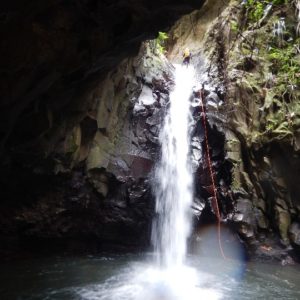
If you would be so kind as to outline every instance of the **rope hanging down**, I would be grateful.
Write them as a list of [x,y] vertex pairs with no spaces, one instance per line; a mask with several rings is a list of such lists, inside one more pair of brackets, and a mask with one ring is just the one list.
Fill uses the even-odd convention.
[[[221,220],[220,213],[217,196],[217,192],[215,182],[214,174],[209,152],[208,134],[207,125],[207,118],[204,103],[204,88],[202,88],[200,94],[200,105],[202,112],[202,116],[203,126],[205,134],[205,141],[206,155],[206,159],[208,164],[213,190],[213,199],[212,206],[214,211],[217,218],[217,222],[218,240],[220,252],[223,258],[226,259],[226,257],[223,250],[221,239]],[[200,117],[201,119],[201,114]]]

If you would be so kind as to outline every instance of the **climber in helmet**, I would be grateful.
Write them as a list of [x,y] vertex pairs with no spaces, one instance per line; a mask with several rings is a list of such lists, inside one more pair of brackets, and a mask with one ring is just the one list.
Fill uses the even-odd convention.
[[189,48],[185,48],[184,52],[183,53],[183,64],[187,66],[188,67],[190,62],[191,56],[191,54]]

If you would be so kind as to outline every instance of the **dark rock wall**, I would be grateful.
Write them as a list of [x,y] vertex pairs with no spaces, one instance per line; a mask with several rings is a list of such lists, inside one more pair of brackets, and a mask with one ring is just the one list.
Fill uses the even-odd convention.
[[[251,256],[281,260],[284,264],[291,261],[288,255],[299,256],[299,185],[299,66],[299,20],[296,13],[296,1],[251,1],[233,1],[221,1],[217,4],[207,1],[203,8],[181,18],[170,30],[169,57],[175,60],[180,60],[183,45],[189,47],[193,55],[192,62],[197,70],[200,84],[205,83],[210,145],[211,151],[218,151],[221,155],[215,160],[212,154],[221,211],[224,222],[238,233]],[[201,227],[203,223],[215,222],[214,214],[209,206],[209,198],[212,194],[205,158],[195,163],[197,171],[195,187],[197,199],[193,207],[198,215],[196,222]],[[201,151],[195,136],[192,141],[192,154]],[[196,136],[202,141],[201,123]],[[278,30],[283,21],[284,27],[279,35]],[[264,10],[258,10],[261,4]],[[206,153],[202,151],[203,158]]]
[[9,251],[9,244],[25,246],[52,242],[54,247],[59,243],[67,249],[69,244],[73,243],[82,250],[90,250],[91,243],[95,251],[109,247],[133,249],[149,245],[152,215],[154,202],[151,193],[151,184],[150,175],[154,164],[158,156],[158,134],[169,99],[169,92],[172,85],[172,67],[165,58],[158,53],[154,42],[150,41],[142,44],[139,54],[135,58],[124,60],[115,71],[109,73],[93,93],[93,106],[86,117],[76,126],[62,143],[60,152],[58,149],[46,159],[39,161],[33,168],[14,161],[6,170],[6,177],[1,192],[3,196],[1,215],[1,238]]
[[[298,22],[294,13],[295,7],[293,2],[274,4],[266,14],[254,15],[257,3],[241,5],[236,1],[231,1],[228,7],[213,23],[206,35],[203,45],[208,62],[208,76],[211,83],[224,88],[224,104],[219,109],[219,123],[225,133],[227,157],[233,166],[232,188],[236,202],[235,211],[231,219],[240,235],[247,245],[251,253],[266,258],[275,258],[286,262],[287,255],[297,256],[299,237],[299,156],[298,138],[299,132],[299,76],[294,74],[299,68],[299,52],[297,48],[299,41],[296,31]],[[281,37],[274,31],[278,26],[281,17],[286,24]],[[285,66],[282,60],[287,57]],[[292,63],[293,69],[288,67]]]
[[45,4],[35,0],[25,5],[21,0],[1,3],[1,110],[1,173],[0,178],[1,218],[1,244],[5,248],[34,239],[49,240],[96,239],[100,244],[109,243],[134,247],[146,245],[148,241],[153,202],[150,194],[148,177],[157,154],[158,132],[162,117],[162,109],[167,103],[171,81],[170,66],[153,52],[154,46],[150,47],[145,44],[140,48],[142,41],[157,35],[158,30],[164,30],[183,14],[201,6],[203,1],[92,1],[49,1]]
[[[169,59],[180,61],[183,44],[189,46],[193,54],[192,62],[198,71],[200,81],[206,83],[205,98],[207,105],[210,152],[215,173],[222,218],[238,233],[251,254],[286,261],[287,254],[296,255],[300,249],[299,158],[299,42],[294,2],[277,1],[266,14],[255,14],[255,3],[241,5],[241,1],[127,1],[69,1],[55,0],[44,3],[33,1],[25,4],[16,0],[0,4],[1,42],[0,54],[1,77],[0,128],[1,135],[0,214],[0,236],[2,253],[10,253],[12,249],[29,243],[38,249],[46,241],[64,241],[62,247],[72,243],[100,248],[106,245],[120,245],[131,248],[147,245],[153,208],[150,177],[153,166],[159,155],[158,132],[168,105],[168,97],[172,84],[172,68],[166,60],[156,52],[153,42],[140,43],[156,35],[158,30],[166,30],[182,15],[199,8],[205,2],[205,7],[181,18],[169,32]],[[193,116],[191,148],[195,177],[195,199],[193,207],[198,225],[216,221],[210,200],[212,191],[207,162],[205,158],[205,139],[198,106],[191,109]],[[284,18],[286,26],[282,35],[274,33],[280,18]]]
[[42,159],[55,151],[59,142],[65,138],[87,115],[93,104],[93,92],[111,69],[115,68],[125,57],[137,55],[140,43],[147,38],[156,36],[159,29],[164,30],[183,14],[201,6],[202,1],[109,1],[86,0],[82,1],[53,0],[46,3],[35,1],[26,4],[22,1],[15,0],[8,2],[2,2],[0,7],[1,15],[1,76],[1,110],[0,123],[2,160],[9,164],[9,159],[22,161],[27,160]]

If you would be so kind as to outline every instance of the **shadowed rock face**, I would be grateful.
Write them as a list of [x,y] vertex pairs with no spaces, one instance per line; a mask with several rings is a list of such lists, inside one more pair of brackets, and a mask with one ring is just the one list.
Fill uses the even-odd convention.
[[[294,47],[298,22],[293,14],[294,6],[289,4],[283,4],[272,8],[267,16],[256,23],[248,16],[253,7],[237,6],[232,1],[211,26],[203,42],[203,48],[210,64],[208,70],[210,81],[217,86],[224,88],[224,105],[220,106],[219,115],[224,115],[224,121],[220,120],[224,127],[226,158],[232,164],[232,180],[231,187],[235,202],[234,211],[228,218],[246,244],[250,254],[259,258],[280,260],[283,264],[292,262],[289,255],[296,259],[299,258],[298,238],[299,234],[299,186],[298,182],[299,166],[299,88],[288,92],[288,82],[282,83],[281,75],[287,72],[271,59],[270,48],[272,47],[285,55],[288,49]],[[284,38],[284,47],[273,35],[273,22],[278,20],[278,16],[284,16],[288,33]],[[290,59],[298,62],[299,52],[293,52]],[[237,31],[230,25],[233,19],[237,24]],[[253,44],[247,44],[252,38]],[[296,86],[300,87],[298,78]]]
[[[168,96],[158,90],[162,85],[155,74],[147,74],[149,82],[144,77],[138,63],[126,59],[137,55],[142,41],[157,35],[158,30],[165,30],[182,15],[200,7],[203,1],[96,1],[34,1],[26,2],[16,0],[0,4],[1,41],[0,54],[1,100],[0,104],[1,166],[0,184],[1,188],[1,252],[7,253],[22,240],[96,240],[97,248],[101,242],[133,247],[147,244],[152,210],[150,187],[147,177],[152,168],[157,146],[158,123],[160,116],[156,98],[151,105],[136,102],[146,82],[152,98],[152,89],[158,98]],[[140,105],[140,111],[133,111],[134,107]],[[42,247],[39,241],[37,248]]]
[[[45,2],[34,0],[28,2],[14,0],[0,4],[1,41],[0,52],[0,88],[1,92],[0,111],[1,203],[1,236],[8,245],[7,238],[69,239],[94,238],[124,245],[145,245],[152,210],[147,179],[157,152],[158,127],[162,116],[159,108],[168,101],[168,89],[164,85],[170,80],[154,74],[158,62],[149,68],[153,61],[148,58],[148,73],[130,58],[138,55],[142,40],[156,37],[158,30],[165,31],[181,16],[201,7],[204,1],[197,0],[143,0],[121,1],[82,0],[74,1],[52,0]],[[140,92],[148,91],[153,99],[151,104],[137,102]]]
[[[65,241],[62,245],[98,249],[107,244],[135,248],[148,243],[153,207],[150,178],[153,165],[159,156],[158,132],[169,101],[168,97],[172,84],[172,68],[145,45],[140,48],[141,42],[156,35],[158,30],[165,31],[182,15],[202,6],[204,1],[137,0],[133,1],[95,0],[59,1],[12,1],[0,4],[0,88],[1,92],[0,109],[0,200],[0,253],[8,253],[22,241],[39,250],[42,244],[50,245],[44,241]],[[286,256],[291,246],[299,252],[299,138],[299,113],[286,115],[282,123],[294,132],[283,138],[276,136],[276,130],[265,130],[269,113],[278,111],[275,105],[268,104],[273,78],[261,80],[259,68],[266,66],[265,59],[254,54],[240,59],[240,48],[233,46],[242,42],[230,25],[233,17],[241,24],[250,40],[257,33],[257,43],[265,43],[265,38],[272,39],[272,19],[266,20],[255,29],[247,33],[243,7],[231,6],[220,15],[229,2],[209,0],[202,9],[182,18],[169,33],[170,58],[180,57],[182,45],[188,45],[193,54],[193,63],[199,71],[202,67],[203,48],[210,65],[205,65],[210,84],[217,88],[206,95],[207,99],[212,162],[216,174],[221,212],[250,247],[258,256],[282,259]],[[209,204],[212,188],[207,175],[209,171],[204,156],[204,136],[199,117],[195,122],[194,134],[191,144],[197,183],[194,210],[198,217],[202,214],[199,224],[213,222],[214,214]],[[287,11],[291,24],[295,23],[294,13]],[[236,80],[241,76],[248,78],[247,84]],[[196,107],[195,116],[200,115]],[[217,101],[220,94],[223,101]]]
[[[294,49],[298,36],[296,32],[298,21],[294,13],[295,7],[293,3],[274,5],[267,15],[256,23],[248,17],[255,8],[255,4],[246,6],[237,5],[237,1],[219,1],[220,11],[216,10],[217,4],[208,1],[202,9],[182,18],[172,27],[168,41],[171,46],[168,56],[176,59],[183,45],[187,45],[193,54],[192,62],[201,74],[208,74],[202,81],[216,88],[215,94],[207,95],[208,105],[207,109],[210,125],[216,124],[218,131],[212,126],[209,131],[213,151],[218,160],[213,161],[217,179],[220,205],[222,215],[243,241],[251,257],[279,260],[282,264],[291,263],[290,255],[299,260],[299,217],[300,213],[299,198],[300,188],[299,183],[299,134],[300,130],[299,95],[299,77],[294,80],[280,64],[289,49]],[[196,188],[197,201],[194,208],[201,223],[211,223],[211,212],[206,201],[211,191],[205,172],[205,160],[201,167]],[[199,129],[191,144],[194,158],[199,158],[203,133]],[[274,34],[273,27],[280,17],[284,18],[286,29],[282,42]],[[292,51],[288,60],[296,62],[299,69],[299,51]],[[274,59],[271,48],[281,53],[282,57],[278,60]],[[222,103],[215,103],[216,96],[221,96]],[[192,23],[193,31],[185,31]],[[225,167],[220,168],[222,161]],[[290,88],[294,83],[296,87]]]
[[134,58],[126,59],[97,86],[91,98],[92,108],[87,112],[83,120],[73,119],[73,126],[53,150],[42,158],[35,153],[19,153],[5,162],[1,179],[1,186],[0,239],[5,247],[0,247],[0,253],[9,254],[12,246],[21,244],[21,249],[40,250],[43,245],[57,246],[73,250],[97,250],[109,247],[131,249],[148,245],[149,241],[153,208],[153,198],[151,192],[151,173],[154,163],[158,157],[159,148],[158,135],[169,100],[169,92],[173,85],[172,76],[173,67],[165,58],[157,53],[154,43],[150,41],[142,44],[138,55]]
[[186,1],[148,1],[144,0],[126,1],[101,1],[94,0],[72,1],[61,1],[53,0],[43,4],[39,1],[33,1],[27,2],[14,0],[1,4],[0,10],[1,34],[0,64],[1,68],[1,111],[0,122],[2,153],[7,154],[26,153],[41,155],[45,152],[51,152],[59,140],[65,136],[69,129],[85,117],[94,99],[90,95],[106,74],[120,63],[122,59],[137,54],[141,41],[147,38],[156,36],[158,30],[164,30],[183,14],[200,7],[203,1],[190,0]]

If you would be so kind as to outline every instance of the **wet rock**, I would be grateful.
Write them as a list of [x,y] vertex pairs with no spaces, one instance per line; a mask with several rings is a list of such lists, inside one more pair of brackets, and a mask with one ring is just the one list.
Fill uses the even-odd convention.
[[223,100],[222,102],[217,94],[218,93],[213,92],[209,92],[208,96],[206,98],[206,102],[207,108],[209,112],[214,111],[218,111],[218,108],[223,104]]
[[145,116],[149,113],[148,112],[145,106],[141,104],[140,105],[137,101],[137,103],[135,103],[133,111],[133,115],[137,117],[138,116]]
[[201,216],[202,212],[205,207],[205,201],[203,199],[195,198],[194,197],[193,202],[191,207],[194,215],[198,218]]
[[[171,0],[162,5],[149,6],[147,0],[136,4],[124,3],[117,1],[110,3],[85,1],[72,6],[60,1],[49,4],[43,4],[33,1],[29,7],[25,8],[20,1],[4,7],[2,15],[9,16],[1,23],[4,29],[2,38],[4,45],[1,53],[3,67],[11,77],[4,74],[2,79],[3,100],[1,104],[6,108],[3,112],[1,133],[6,135],[1,145],[10,149],[8,139],[14,140],[15,147],[22,149],[22,132],[24,140],[32,145],[27,145],[36,157],[44,147],[48,152],[55,152],[56,141],[68,134],[69,129],[79,124],[82,119],[93,106],[89,96],[95,92],[99,83],[110,71],[115,69],[124,59],[136,55],[141,42],[173,24],[178,17],[200,6],[193,1],[174,4]],[[136,83],[128,77],[132,84],[127,84],[125,80],[120,82],[119,89],[127,88],[129,93],[136,88]],[[38,122],[32,122],[36,115],[38,106],[39,122],[38,128],[31,127]],[[156,68],[155,58],[148,56],[149,65],[154,64],[153,72]],[[74,120],[74,111],[81,113]],[[14,86],[14,93],[10,94],[11,86]],[[30,13],[22,14],[27,8]],[[160,21],[153,22],[153,17]],[[65,127],[60,131],[55,129]],[[50,136],[43,136],[47,132]]]
[[[169,77],[167,82],[165,78],[163,79],[158,79],[154,77],[152,80],[152,84],[154,93],[158,93],[167,94],[169,93],[170,85],[169,83],[171,82]],[[162,76],[164,77],[168,77],[166,73],[163,73]]]
[[211,155],[212,159],[219,159],[217,158],[221,155],[223,155],[224,151],[225,150],[220,147],[214,147],[211,152]]
[[287,211],[288,209],[288,207],[286,203],[283,199],[277,198],[276,197],[275,203],[282,208],[282,209]]
[[146,137],[149,142],[155,145],[158,145],[159,144],[159,140],[157,136],[153,135],[150,131],[146,131],[145,134]]
[[169,105],[170,101],[169,94],[167,94],[161,93],[160,96],[159,100],[159,104],[164,107],[167,107]]
[[289,264],[293,265],[294,261],[290,255],[290,253],[291,249],[289,247],[285,248],[282,247],[282,244],[280,247],[274,238],[274,234],[270,236],[265,236],[262,242],[260,243],[256,243],[255,248],[256,248],[253,254],[252,252],[252,255],[256,260],[265,262],[266,261],[280,262],[282,266],[283,265],[289,265]]
[[203,141],[203,139],[198,136],[193,136],[195,137],[192,137],[191,145],[192,147],[200,150],[201,148],[202,150],[202,146],[201,145]]
[[215,103],[216,104],[217,104],[221,101],[217,93],[213,91],[210,91],[207,97],[206,98],[207,101],[211,101]]
[[144,85],[142,91],[138,100],[138,104],[147,107],[153,106],[156,101],[154,97],[153,96],[152,89]]
[[164,111],[161,109],[159,109],[155,108],[151,116],[146,119],[146,124],[151,125],[149,126],[158,125],[162,125],[164,117]]
[[199,149],[195,149],[195,147],[192,151],[193,156],[193,160],[197,161],[198,162],[202,157],[202,151]]
[[160,130],[160,126],[151,126],[150,128],[150,132],[156,137],[160,136],[159,135]]
[[199,141],[195,140],[193,142],[192,140],[191,146],[193,150],[197,150],[201,151],[202,149],[201,144],[202,143],[198,140]]
[[147,178],[151,171],[153,166],[153,160],[151,159],[140,156],[135,156],[130,167],[131,173],[130,171],[131,176],[136,179],[143,178]]
[[291,223],[291,218],[289,212],[285,210],[281,207],[277,205],[275,207],[275,218],[279,231],[281,239],[284,244],[289,244],[288,233],[288,229]]
[[253,195],[253,203],[257,209],[261,210],[265,215],[266,213],[267,205],[265,200],[263,199],[265,198],[257,197],[255,196],[257,195]]
[[[114,72],[109,73],[104,81],[90,94],[89,112],[80,114],[74,107],[74,125],[80,119],[80,126],[73,126],[68,132],[67,138],[62,139],[53,164],[50,159],[48,167],[35,166],[37,179],[31,174],[32,181],[23,188],[29,191],[32,205],[23,205],[11,214],[19,221],[14,229],[8,223],[0,228],[10,228],[11,234],[23,238],[55,238],[60,239],[78,237],[83,239],[92,236],[100,243],[112,242],[121,244],[144,245],[148,242],[150,225],[154,208],[149,179],[159,148],[158,134],[166,110],[162,104],[167,105],[172,75],[167,73],[171,70],[169,65],[146,47],[142,47],[138,57],[124,60]],[[154,59],[154,63],[144,64],[145,52]],[[147,73],[148,79],[143,81],[142,72]],[[80,172],[73,169],[80,163]],[[31,188],[39,182],[40,189]],[[66,176],[57,181],[55,176]],[[49,119],[53,117],[49,112]]]
[[273,179],[277,186],[281,191],[287,191],[287,185],[284,178],[282,177],[277,177],[273,178]]
[[254,212],[257,224],[257,226],[261,229],[266,229],[264,230],[268,229],[269,225],[268,219],[266,217],[263,212],[259,209],[255,209]]
[[109,139],[109,138],[100,132],[98,131],[93,142],[87,161],[87,169],[102,168],[107,168],[110,160],[110,158],[114,148],[113,144]]
[[146,120],[146,118],[143,118],[141,117],[136,120],[136,124],[134,129],[135,137],[136,135],[139,139],[143,137],[144,136],[147,129]]
[[300,223],[296,222],[293,222],[289,228],[289,236],[292,244],[296,245],[296,246],[300,247]]
[[285,258],[281,260],[281,265],[283,266],[290,265],[294,265],[296,264],[294,260],[291,256],[289,256],[285,257]]
[[93,185],[97,191],[102,197],[106,197],[108,193],[108,183],[109,181],[107,176],[103,171],[93,170],[92,170],[89,177],[90,181]]
[[236,200],[236,211],[233,217],[233,220],[239,224],[239,230],[240,234],[241,234],[247,238],[251,238],[254,237],[254,231],[256,228],[256,223],[255,216],[253,212],[253,208],[252,204],[249,200],[240,198]]
[[137,182],[139,183],[135,183],[130,186],[128,190],[129,194],[129,203],[132,205],[138,204],[137,205],[138,208],[141,204],[142,205],[143,200],[142,200],[149,191],[149,185],[147,181],[143,181],[141,180]]
[[253,228],[248,224],[243,223],[239,223],[238,226],[238,233],[245,239],[251,240],[253,241],[255,236]]
[[193,174],[196,174],[200,165],[200,161],[197,161],[193,159],[191,161],[191,170]]

